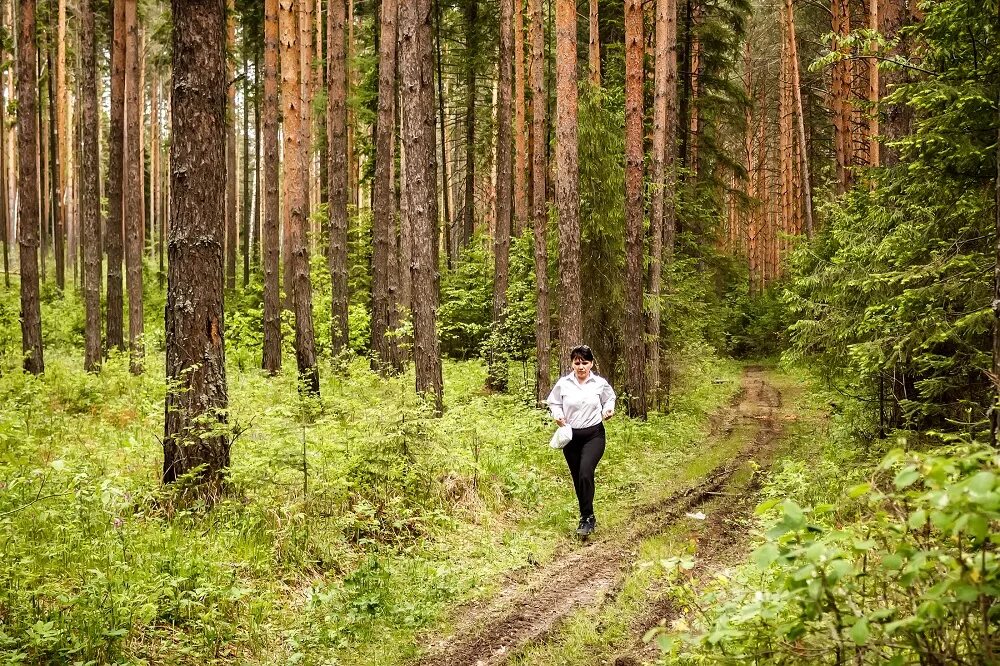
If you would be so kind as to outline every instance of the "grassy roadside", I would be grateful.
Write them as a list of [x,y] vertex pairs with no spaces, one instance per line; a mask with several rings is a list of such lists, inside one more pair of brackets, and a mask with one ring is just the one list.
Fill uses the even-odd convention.
[[[15,372],[0,373],[0,527],[6,537],[0,544],[0,660],[7,662],[397,664],[414,653],[417,633],[447,629],[446,611],[461,601],[493,594],[509,571],[546,561],[570,542],[575,504],[562,457],[546,447],[550,428],[546,416],[511,397],[483,393],[484,369],[477,363],[446,363],[446,415],[432,420],[411,392],[412,376],[386,381],[374,377],[359,359],[339,375],[324,367],[322,404],[301,405],[291,370],[274,379],[265,378],[236,353],[229,358],[231,421],[244,429],[233,447],[232,494],[211,510],[178,506],[158,484],[163,404],[162,366],[153,341],[146,376],[132,378],[123,359],[112,359],[98,378],[81,372],[78,354],[55,347],[47,352],[47,375],[40,380]],[[677,467],[705,433],[707,415],[734,393],[738,368],[697,349],[688,355],[672,413],[643,424],[617,418],[609,423],[609,450],[600,470],[599,503],[605,529],[616,529],[630,504],[662,480],[661,469]]]
[[[680,617],[684,600],[707,579],[723,574],[746,559],[760,524],[751,511],[759,493],[779,492],[779,487],[766,480],[761,488],[762,476],[753,462],[747,462],[732,476],[721,495],[707,501],[697,510],[708,519],[686,518],[636,545],[634,562],[617,591],[600,607],[577,610],[544,644],[528,646],[511,661],[517,666],[578,666],[614,663],[631,664],[656,658],[658,650],[640,639],[648,626],[665,616]],[[782,410],[777,410],[782,429],[773,460],[805,462],[813,458],[828,426],[827,405],[803,375],[768,370],[766,379],[782,393]],[[705,455],[693,458],[675,472],[678,481],[697,479],[721,462],[734,456],[757,431],[750,423],[737,421],[732,431],[706,443]],[[746,495],[749,503],[734,510],[734,499]],[[711,559],[711,565],[703,570],[702,563]]]

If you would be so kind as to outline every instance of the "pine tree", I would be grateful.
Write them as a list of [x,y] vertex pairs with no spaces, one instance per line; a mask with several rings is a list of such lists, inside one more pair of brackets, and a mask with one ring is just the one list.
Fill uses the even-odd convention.
[[83,279],[85,306],[85,352],[84,367],[89,372],[99,371],[102,357],[101,340],[101,269],[98,134],[98,116],[95,31],[94,26],[94,0],[82,0],[80,7],[80,36],[82,56],[82,109],[81,120],[82,138],[81,169],[82,181],[80,209],[81,213],[83,264]]
[[263,237],[264,295],[262,368],[274,376],[281,368],[282,343],[280,289],[279,283],[281,266],[280,260],[279,205],[279,131],[278,127],[279,109],[278,81],[279,73],[279,0],[265,0],[264,25],[264,108],[262,140],[264,148]]
[[332,354],[338,354],[348,345],[348,267],[347,244],[348,239],[347,162],[347,107],[346,103],[347,85],[345,30],[346,12],[346,0],[330,0],[328,16],[328,89],[326,119],[328,142],[329,241],[328,262],[332,286],[331,348]]
[[224,200],[218,195],[225,189],[226,109],[225,21],[223,3],[173,0],[173,108],[171,140],[171,213],[166,318],[165,324],[167,392],[165,410],[163,481],[170,483],[192,472],[211,498],[221,490],[230,460],[230,439],[218,426],[226,424],[228,400],[225,366],[223,306],[224,232],[225,217]]
[[569,353],[573,347],[582,343],[582,306],[580,262],[581,248],[578,183],[578,136],[577,121],[576,10],[574,0],[556,0],[556,99],[555,200],[559,224],[559,252],[560,298],[559,311],[560,367],[568,370],[570,364]]
[[627,0],[625,7],[625,54],[626,58],[625,103],[625,157],[626,163],[625,194],[626,256],[625,291],[626,295],[624,337],[625,361],[628,369],[625,387],[630,399],[627,407],[631,416],[646,418],[645,363],[643,292],[643,122],[643,83],[644,79],[643,52],[644,47],[643,30],[644,17],[640,0]]
[[38,249],[39,245],[39,202],[37,162],[30,157],[38,154],[37,89],[36,61],[37,55],[36,30],[36,0],[22,0],[19,13],[17,76],[18,119],[17,127],[18,149],[20,155],[18,175],[18,230],[20,277],[20,289],[23,368],[36,376],[44,372],[44,366],[39,289]]
[[408,0],[399,6],[399,46],[402,107],[401,112],[405,158],[406,210],[413,238],[412,256],[410,260],[413,295],[413,346],[417,393],[432,397],[438,414],[443,410],[443,388],[440,350],[436,327],[436,314],[438,299],[437,268],[434,259],[436,239],[434,228],[437,217],[436,178],[436,160],[434,144],[433,63],[431,36],[431,0]]

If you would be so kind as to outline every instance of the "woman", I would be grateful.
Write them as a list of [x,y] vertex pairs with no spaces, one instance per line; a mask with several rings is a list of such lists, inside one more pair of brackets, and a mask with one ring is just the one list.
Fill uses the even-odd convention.
[[593,533],[596,527],[593,504],[595,490],[594,479],[595,469],[605,450],[605,432],[603,421],[613,416],[616,398],[615,392],[607,381],[592,372],[594,358],[592,350],[586,344],[573,348],[570,355],[573,371],[560,378],[552,389],[546,401],[554,419],[560,426],[569,425],[573,431],[573,438],[563,449],[572,477],[581,515],[577,534],[586,537]]

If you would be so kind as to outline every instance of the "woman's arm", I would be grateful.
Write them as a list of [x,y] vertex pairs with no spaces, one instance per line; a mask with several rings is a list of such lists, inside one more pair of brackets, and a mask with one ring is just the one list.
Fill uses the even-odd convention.
[[561,392],[561,386],[557,382],[553,387],[545,401],[553,418],[559,426],[565,425],[565,418],[562,406],[563,402]]
[[605,382],[605,383],[601,390],[600,395],[603,417],[606,420],[610,418],[614,415],[616,403],[616,396],[615,392],[609,383]]

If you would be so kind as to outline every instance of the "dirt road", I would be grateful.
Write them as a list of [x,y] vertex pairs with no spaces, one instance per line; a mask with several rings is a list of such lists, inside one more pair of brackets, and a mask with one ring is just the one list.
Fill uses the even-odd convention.
[[[635,544],[661,532],[711,500],[717,502],[699,535],[699,568],[708,568],[731,557],[734,549],[745,537],[729,528],[737,518],[747,515],[754,505],[757,483],[753,479],[736,494],[720,494],[737,471],[751,461],[766,468],[781,433],[781,394],[767,381],[761,368],[746,368],[735,401],[712,416],[712,433],[706,446],[738,434],[742,438],[737,455],[721,463],[698,481],[666,498],[637,507],[627,528],[615,535],[597,538],[534,571],[526,580],[510,583],[487,607],[467,608],[458,619],[455,634],[431,644],[417,666],[498,666],[528,643],[543,642],[562,620],[579,608],[599,606],[624,578],[635,557]],[[672,610],[662,602],[651,604],[647,617],[636,626],[636,634],[664,619],[670,619]],[[638,663],[637,659],[652,656],[637,638],[618,663]]]

